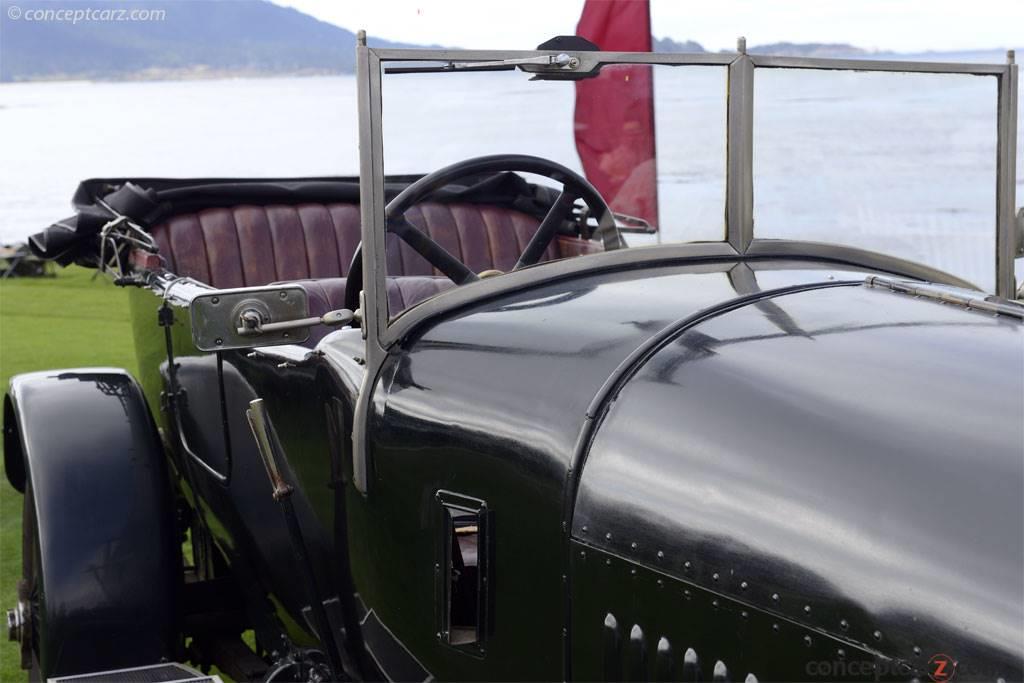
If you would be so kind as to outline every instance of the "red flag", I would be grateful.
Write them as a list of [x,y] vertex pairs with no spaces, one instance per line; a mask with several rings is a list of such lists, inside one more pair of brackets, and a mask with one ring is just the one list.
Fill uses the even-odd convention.
[[[615,65],[604,67],[598,77],[576,82],[575,141],[585,174],[606,199],[613,211],[644,219],[654,226],[658,226],[657,189],[652,68],[648,65]],[[586,0],[576,34],[596,44],[601,50],[650,52],[652,40],[648,0]]]

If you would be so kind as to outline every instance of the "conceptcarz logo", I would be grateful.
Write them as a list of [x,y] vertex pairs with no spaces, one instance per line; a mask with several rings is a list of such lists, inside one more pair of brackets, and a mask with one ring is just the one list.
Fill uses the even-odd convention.
[[942,683],[952,681],[955,675],[957,665],[956,661],[948,655],[939,653],[931,657],[928,666],[928,674],[932,681],[938,683]]
[[[843,659],[831,661],[825,660],[808,662],[804,672],[812,679],[824,678],[831,679],[854,677],[881,678],[909,676],[912,672],[912,668],[908,663],[889,660],[858,659],[850,660]],[[935,683],[949,683],[953,681],[958,669],[958,662],[948,655],[940,653],[932,656],[928,662],[926,669],[929,679]]]
[[72,8],[46,8],[36,7],[24,9],[16,5],[10,5],[7,10],[7,16],[10,20],[30,22],[58,22],[74,24],[89,22],[126,22],[141,21],[145,22],[162,21],[166,19],[166,9],[130,8],[117,8],[113,7],[99,8],[80,7]]

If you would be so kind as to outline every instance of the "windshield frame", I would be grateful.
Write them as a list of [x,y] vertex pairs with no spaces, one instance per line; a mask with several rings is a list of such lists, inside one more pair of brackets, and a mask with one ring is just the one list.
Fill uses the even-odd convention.
[[[786,57],[733,53],[654,53],[422,49],[373,49],[361,41],[357,47],[357,81],[359,114],[360,200],[364,270],[360,306],[369,362],[380,357],[421,319],[435,315],[437,306],[416,307],[391,320],[386,297],[384,162],[384,145],[382,129],[382,72],[387,62],[498,62],[567,54],[577,62],[576,72],[588,72],[603,65],[632,64],[707,66],[727,67],[726,119],[725,238],[720,242],[690,244],[721,258],[791,251],[796,255],[817,251],[839,259],[856,254],[867,266],[899,273],[918,272],[949,284],[970,285],[937,270],[889,256],[846,247],[808,249],[808,244],[756,238],[754,231],[753,172],[754,81],[757,69],[808,69],[834,71],[897,72],[988,76],[997,78],[997,102],[995,242],[996,294],[1012,300],[1015,295],[1014,260],[1016,255],[1015,176],[1017,125],[1017,67],[1010,54],[1006,64],[987,64]],[[686,253],[686,245],[679,249],[641,249],[653,263],[659,256]],[[456,306],[464,304],[468,295],[454,296],[453,290],[438,296]],[[480,296],[493,296],[495,287],[475,283]],[[506,285],[513,289],[521,278],[510,278]],[[496,280],[506,280],[512,273]]]

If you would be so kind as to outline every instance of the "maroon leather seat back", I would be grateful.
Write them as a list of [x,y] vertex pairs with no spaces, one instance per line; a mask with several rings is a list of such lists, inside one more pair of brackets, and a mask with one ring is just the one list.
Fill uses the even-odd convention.
[[[221,288],[263,285],[283,281],[345,277],[360,236],[359,205],[347,203],[290,205],[243,205],[210,209],[174,216],[151,230],[169,271]],[[539,224],[538,219],[515,210],[475,204],[449,204],[423,203],[409,211],[408,218],[473,270],[510,270]],[[388,276],[423,276],[440,274],[394,235],[388,235]],[[547,249],[544,259],[560,258],[601,250],[597,243],[561,237]]]

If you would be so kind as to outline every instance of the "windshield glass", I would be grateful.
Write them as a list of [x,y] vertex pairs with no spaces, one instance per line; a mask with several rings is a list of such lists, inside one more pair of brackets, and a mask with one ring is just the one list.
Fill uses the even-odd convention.
[[[444,59],[415,61],[395,50],[381,64],[380,90],[383,174],[419,176],[476,157],[503,154],[540,156],[587,178],[609,205],[623,239],[615,244],[596,230],[595,212],[574,188],[575,210],[565,214],[537,259],[522,260],[566,180],[556,172],[518,172],[531,186],[487,185],[496,170],[463,179],[443,192],[418,196],[419,207],[403,207],[409,223],[477,275],[495,276],[516,268],[618,248],[690,242],[725,242],[741,252],[766,240],[810,241],[863,249],[941,270],[990,292],[996,288],[999,67],[979,67],[978,73],[934,73],[940,66],[906,65],[912,73],[897,72],[890,62],[871,73],[872,62],[815,65],[811,59],[797,65],[742,55],[620,55],[579,52],[587,78],[567,79],[552,66],[537,74],[536,59],[552,57],[544,53],[519,53],[506,63],[449,52]],[[388,277],[421,276],[470,283],[477,277],[456,277],[394,233],[386,241]],[[388,296],[392,316],[416,302]],[[745,74],[733,68],[743,59],[750,70]]]
[[997,98],[996,79],[957,74],[836,72],[801,69],[765,69],[758,72],[754,106],[754,218],[757,237],[823,241],[872,250],[936,267],[993,292],[995,283]]
[[[612,84],[613,106],[628,113],[620,120],[598,118],[609,103],[604,99],[576,97],[577,85],[571,81],[530,80],[532,75],[518,71],[483,71],[452,73],[387,74],[383,83],[383,120],[385,173],[390,174],[422,174],[471,157],[495,154],[528,154],[550,159],[600,183],[601,179],[611,180],[616,191],[608,192],[609,184],[598,187],[615,212],[629,213],[628,194],[649,192],[655,199],[661,239],[675,241],[724,240],[725,232],[726,99],[727,70],[726,66],[610,65],[601,69],[601,81]],[[646,109],[653,112],[653,154],[635,154],[633,145],[644,146],[643,134],[631,131],[631,113],[638,119]],[[584,170],[575,129],[589,124],[596,128],[589,142],[595,163]],[[637,69],[647,71],[653,88],[639,91],[629,81],[644,74]],[[630,244],[654,243],[658,236],[626,238]],[[657,186],[643,187],[646,172],[656,179]],[[556,186],[556,182],[535,176],[528,180]]]

